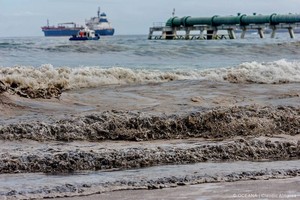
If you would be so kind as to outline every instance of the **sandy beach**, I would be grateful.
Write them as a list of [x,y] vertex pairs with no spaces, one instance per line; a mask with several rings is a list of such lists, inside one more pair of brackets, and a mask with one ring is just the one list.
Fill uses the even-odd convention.
[[119,199],[130,200],[136,199],[149,200],[155,200],[159,199],[170,200],[176,199],[177,200],[187,199],[192,200],[207,200],[230,199],[243,199],[247,200],[252,199],[266,199],[271,200],[286,199],[295,200],[300,198],[299,185],[300,187],[300,181],[299,176],[295,178],[268,180],[256,180],[221,183],[210,183],[164,189],[152,190],[142,190],[118,191],[88,196],[64,198],[57,198],[57,200],[94,200],[98,199],[105,200],[115,200]]
[[244,195],[258,195],[252,198],[264,198],[264,195],[273,195],[266,199],[277,199],[283,195],[295,195],[289,197],[297,199],[300,173],[299,162],[300,149],[299,126],[299,84],[256,84],[216,83],[209,81],[176,81],[156,84],[117,86],[63,92],[59,99],[27,99],[5,92],[1,94],[1,111],[6,114],[1,116],[0,139],[1,156],[0,169],[1,197],[8,199],[53,198],[70,196],[74,199],[142,199],[195,199],[244,198]]

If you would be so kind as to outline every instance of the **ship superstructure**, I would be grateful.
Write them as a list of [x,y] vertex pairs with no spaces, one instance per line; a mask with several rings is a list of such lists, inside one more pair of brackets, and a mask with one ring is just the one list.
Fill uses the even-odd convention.
[[87,22],[85,23],[88,28],[95,31],[97,33],[95,34],[104,35],[113,35],[114,33],[114,28],[112,27],[110,22],[108,21],[107,16],[104,12],[102,13],[100,12],[100,8],[99,6],[97,13],[97,17],[93,17],[90,19],[85,21]]

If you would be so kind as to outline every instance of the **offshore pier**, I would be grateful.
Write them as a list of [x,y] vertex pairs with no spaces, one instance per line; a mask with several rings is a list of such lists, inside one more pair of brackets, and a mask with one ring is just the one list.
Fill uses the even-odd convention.
[[294,14],[280,15],[276,14],[266,15],[258,15],[255,13],[252,15],[239,14],[236,16],[218,16],[216,15],[212,17],[192,17],[188,16],[180,18],[172,16],[174,17],[168,19],[166,23],[155,23],[149,30],[148,39],[159,39],[168,40],[183,39],[188,40],[197,39],[201,40],[224,39],[237,39],[236,32],[241,32],[240,37],[245,38],[247,32],[257,32],[260,38],[265,38],[265,31],[269,30],[271,34],[271,38],[275,38],[276,32],[284,30],[289,33],[290,38],[295,38],[295,34],[294,30],[300,26],[300,15]]

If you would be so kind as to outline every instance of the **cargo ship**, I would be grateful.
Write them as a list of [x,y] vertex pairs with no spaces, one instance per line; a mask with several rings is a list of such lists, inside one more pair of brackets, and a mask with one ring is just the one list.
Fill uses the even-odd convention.
[[[100,13],[100,7],[99,7],[97,12],[97,16],[85,21],[85,27],[95,31],[95,33],[101,36],[110,36],[114,35],[114,33],[115,29],[110,25],[112,24],[108,21],[107,16],[105,13]],[[49,24],[49,20],[47,20],[47,25],[42,27],[42,31],[43,31],[45,36],[47,37],[51,37],[51,36],[55,37],[60,36],[70,36],[75,35],[82,29],[84,29],[84,26],[77,25],[77,24],[73,22],[61,23],[56,26],[50,26]]]

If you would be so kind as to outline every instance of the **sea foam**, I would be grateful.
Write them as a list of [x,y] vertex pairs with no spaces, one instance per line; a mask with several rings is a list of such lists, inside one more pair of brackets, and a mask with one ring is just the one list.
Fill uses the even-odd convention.
[[283,83],[296,82],[300,82],[300,61],[289,62],[283,59],[273,62],[264,62],[266,63],[250,62],[244,63],[235,68],[231,68],[226,71],[225,79],[232,82],[243,83],[264,83],[268,84],[273,83]]
[[55,67],[49,64],[37,68],[25,66],[5,67],[0,67],[0,80],[14,88],[29,88],[36,89],[54,87],[62,89],[73,89],[99,87],[104,85],[117,84],[134,84],[157,83],[178,80],[201,80],[224,81],[228,81],[234,83],[255,83],[274,84],[300,82],[300,62],[291,62],[284,60],[277,60],[279,61],[261,63],[255,62],[249,62],[243,63],[235,67],[220,68],[204,70],[188,70],[180,69],[169,71],[165,71],[141,69],[134,69],[118,67],[105,68],[97,67],[80,67],[76,68],[64,67]]

